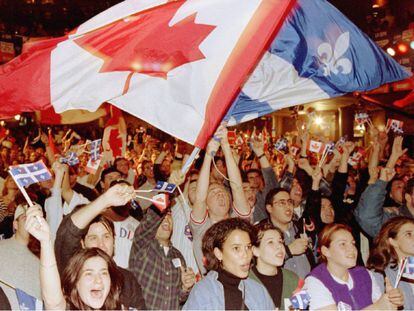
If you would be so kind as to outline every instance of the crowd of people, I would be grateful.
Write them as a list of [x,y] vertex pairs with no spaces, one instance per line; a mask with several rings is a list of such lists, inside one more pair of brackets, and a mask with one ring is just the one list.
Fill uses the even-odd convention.
[[[94,171],[89,168],[91,152],[87,139],[96,139],[96,132],[78,133],[61,128],[45,133],[40,130],[36,140],[13,129],[2,128],[0,159],[0,254],[2,261],[0,272],[0,309],[18,309],[21,302],[15,292],[21,290],[42,302],[44,309],[152,309],[170,310],[223,309],[229,310],[322,309],[356,310],[365,309],[414,310],[414,274],[401,267],[414,253],[414,175],[413,162],[403,144],[405,139],[386,128],[381,131],[370,122],[365,145],[343,138],[332,144],[311,132],[306,123],[298,124],[297,131],[284,138],[272,136],[266,129],[230,132],[223,123],[187,171],[181,170],[193,149],[174,139],[158,140],[143,128],[129,129],[126,151],[121,157],[110,158],[104,151]],[[50,170],[52,178],[26,187],[25,191],[34,203],[29,204],[9,172],[13,166],[42,160]],[[160,192],[155,189],[159,181],[175,185],[166,208],[161,208],[152,198]],[[289,298],[299,293],[306,296],[307,305],[295,306]],[[74,163],[61,160],[74,151],[78,160]],[[326,146],[318,151],[310,145]]]

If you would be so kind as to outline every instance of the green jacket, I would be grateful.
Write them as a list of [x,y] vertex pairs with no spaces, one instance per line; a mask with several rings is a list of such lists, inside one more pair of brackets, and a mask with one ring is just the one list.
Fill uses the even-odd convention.
[[[282,292],[281,301],[281,305],[279,306],[274,306],[280,310],[285,310],[284,299],[287,298],[289,299],[292,295],[295,290],[298,286],[299,281],[299,277],[293,272],[289,270],[283,268],[279,268],[279,272],[281,269],[283,276]],[[254,280],[260,284],[264,285],[263,284],[260,280],[255,274],[252,269],[250,269],[249,276],[250,279]]]

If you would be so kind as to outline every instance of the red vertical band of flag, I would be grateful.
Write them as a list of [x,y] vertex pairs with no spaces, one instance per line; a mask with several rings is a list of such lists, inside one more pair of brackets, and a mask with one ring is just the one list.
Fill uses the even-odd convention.
[[[210,96],[206,109],[205,118],[205,122],[195,143],[196,146],[203,148],[211,137],[223,118],[248,75],[260,59],[266,48],[274,38],[282,26],[284,21],[296,3],[296,0],[284,1],[280,0],[262,2],[235,47],[229,59],[223,69]],[[255,41],[255,45],[250,43]]]

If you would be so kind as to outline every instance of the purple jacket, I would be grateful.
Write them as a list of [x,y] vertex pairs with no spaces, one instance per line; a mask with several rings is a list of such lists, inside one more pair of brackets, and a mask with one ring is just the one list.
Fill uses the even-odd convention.
[[360,310],[372,304],[372,281],[367,269],[358,266],[348,270],[353,281],[353,286],[352,291],[348,289],[347,285],[336,282],[328,271],[325,263],[322,263],[311,271],[310,275],[316,278],[322,282],[326,288],[330,291],[337,306],[340,301],[352,307],[352,310]]

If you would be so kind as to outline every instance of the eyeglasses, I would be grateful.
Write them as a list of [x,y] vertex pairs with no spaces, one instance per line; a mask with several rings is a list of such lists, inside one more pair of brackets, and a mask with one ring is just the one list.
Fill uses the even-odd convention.
[[293,201],[290,199],[287,200],[283,199],[282,200],[278,200],[273,202],[272,205],[279,205],[284,206],[293,205]]

